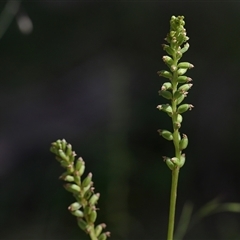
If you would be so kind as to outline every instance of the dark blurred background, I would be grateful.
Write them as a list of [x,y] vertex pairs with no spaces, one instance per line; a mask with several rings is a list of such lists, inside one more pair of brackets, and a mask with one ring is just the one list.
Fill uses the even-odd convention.
[[[194,64],[195,68],[187,73],[195,83],[186,100],[195,106],[193,111],[185,113],[181,131],[188,135],[190,143],[186,151],[187,161],[180,174],[177,211],[177,223],[180,217],[183,206],[188,200],[194,204],[194,212],[215,197],[220,197],[223,202],[240,202],[240,169],[239,138],[240,104],[239,100],[240,78],[239,72],[240,68],[240,1],[234,1],[95,1],[4,1],[0,1],[0,74],[1,78],[0,99],[0,239],[74,239],[89,239],[77,226],[75,218],[69,214],[67,207],[74,201],[73,197],[62,188],[62,182],[57,179],[64,171],[49,151],[50,143],[58,139],[64,138],[71,143],[78,155],[83,157],[86,163],[86,172],[92,172],[96,191],[101,193],[98,222],[106,222],[112,234],[111,240],[166,239],[171,173],[162,160],[163,155],[171,156],[173,149],[172,143],[162,139],[157,133],[157,128],[171,128],[169,117],[155,109],[157,105],[165,102],[157,93],[164,80],[158,77],[156,72],[166,68],[162,60],[164,53],[161,46],[169,29],[169,20],[172,15],[184,15],[190,46],[189,50],[182,59]],[[189,230],[184,239],[240,239],[240,215],[232,213],[218,213],[206,218]]]

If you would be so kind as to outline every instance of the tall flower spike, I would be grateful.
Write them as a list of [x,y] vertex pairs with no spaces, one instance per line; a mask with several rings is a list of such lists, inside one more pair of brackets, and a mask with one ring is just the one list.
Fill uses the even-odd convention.
[[176,17],[172,15],[170,22],[170,30],[165,39],[167,43],[162,45],[164,51],[170,56],[164,55],[162,59],[168,68],[167,70],[162,70],[157,72],[160,77],[167,79],[160,88],[159,95],[166,99],[168,103],[161,104],[157,106],[157,109],[166,113],[172,119],[172,130],[158,130],[159,134],[165,139],[173,141],[175,156],[171,157],[163,157],[164,161],[172,172],[172,183],[169,215],[168,240],[172,240],[173,238],[176,200],[178,176],[180,168],[184,165],[186,157],[182,151],[186,149],[188,145],[188,139],[185,134],[181,136],[179,131],[181,127],[183,119],[182,114],[187,111],[192,109],[193,105],[184,103],[182,104],[192,86],[193,85],[188,83],[193,80],[184,74],[195,66],[187,61],[179,62],[185,52],[189,49],[189,45],[187,42],[189,38],[186,33],[184,17],[180,16]]

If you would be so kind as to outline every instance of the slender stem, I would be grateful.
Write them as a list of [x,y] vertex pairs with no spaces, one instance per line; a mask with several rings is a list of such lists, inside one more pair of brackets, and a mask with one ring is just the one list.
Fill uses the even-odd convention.
[[[168,227],[168,233],[167,240],[173,240],[174,231],[175,215],[176,206],[177,194],[178,179],[179,175],[179,169],[180,169],[177,165],[172,171],[172,180],[170,198],[169,220]],[[181,152],[179,148],[179,133],[178,128],[176,125],[178,112],[177,114],[177,103],[175,99],[172,99],[172,105],[173,113],[172,118],[173,130],[173,141],[175,149],[175,156],[180,160]],[[177,78],[178,76],[177,71],[173,71],[172,88],[172,94],[173,94],[177,91],[177,87],[178,83],[177,82]],[[173,57],[174,65],[177,65],[178,62],[176,58],[176,57],[175,53]]]
[[177,194],[178,177],[179,175],[179,167],[172,169],[172,182],[170,198],[170,203],[169,218],[168,229],[168,233],[167,240],[173,240],[174,229],[175,215],[176,204]]

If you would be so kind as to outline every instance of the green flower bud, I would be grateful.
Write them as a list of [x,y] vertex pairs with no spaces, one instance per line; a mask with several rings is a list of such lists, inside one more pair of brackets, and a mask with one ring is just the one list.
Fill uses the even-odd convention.
[[180,167],[181,168],[185,163],[185,154],[182,154],[180,158],[179,168]]
[[190,69],[194,67],[195,66],[188,62],[182,62],[178,64],[178,68],[185,68]]
[[167,130],[158,130],[158,132],[161,136],[167,140],[169,140],[169,141],[173,140],[173,136],[171,132]]
[[187,43],[186,43],[183,48],[181,48],[180,52],[183,54],[184,53],[188,50],[190,45]]
[[73,150],[69,156],[68,154],[69,158],[69,162],[72,163],[76,160],[75,159],[76,154]]
[[172,73],[169,73],[171,72],[164,70],[160,70],[162,71],[158,71],[157,74],[160,76],[170,79],[172,79]]
[[66,155],[69,156],[72,154],[72,145],[71,144],[67,144]]
[[93,183],[91,180],[90,184],[82,189],[82,194],[84,194],[88,191],[89,191],[90,188],[91,190]]
[[177,110],[178,113],[182,113],[188,111],[186,110],[191,110],[193,107],[193,105],[189,104],[183,104],[179,106]]
[[76,202],[72,203],[68,208],[69,211],[75,211],[80,209],[82,205],[80,203]]
[[180,142],[179,145],[180,150],[186,149],[188,145],[188,139],[187,135],[183,134],[183,137]]
[[169,66],[171,66],[173,63],[173,59],[171,57],[167,56],[163,56],[163,58],[162,58],[164,62],[165,63]]
[[160,95],[166,99],[170,100],[171,98],[172,100],[172,93],[168,91],[166,91],[161,90],[159,91],[159,95]]
[[104,228],[106,228],[106,224],[103,223],[98,225],[95,227],[95,234],[97,238],[101,233]]
[[77,159],[75,165],[75,170],[78,171],[79,176],[81,177],[83,174],[85,170],[85,163],[81,157]]
[[[181,59],[182,55],[181,51],[178,50],[176,53],[176,58],[177,60]],[[180,49],[181,49],[181,48],[180,47]]]
[[56,143],[52,143],[51,148],[50,146],[50,151],[55,154],[57,155],[58,154],[57,150],[58,151],[56,147],[53,145]]
[[78,218],[77,221],[79,227],[84,231],[86,231],[88,224],[87,226],[86,220],[85,222],[82,218]]
[[173,98],[175,100],[176,100],[182,97],[183,95],[183,93],[178,90],[174,93]]
[[158,105],[157,108],[158,109],[170,114],[172,114],[173,113],[172,108],[169,104],[161,104],[163,105]]
[[172,83],[170,82],[166,82],[162,85],[161,90],[164,91],[168,89],[171,89],[172,87]]
[[98,238],[98,240],[106,240],[108,236],[109,238],[110,236],[110,232],[105,232],[101,234]]
[[67,168],[69,165],[69,163],[65,160],[60,160],[60,164],[63,168]]
[[162,46],[164,51],[165,51],[171,56],[173,56],[175,52],[174,51],[169,45],[163,44]]
[[93,194],[89,200],[89,205],[94,206],[96,204],[100,197],[100,193],[96,193],[98,194]]
[[176,157],[171,158],[170,160],[175,166],[179,166],[180,160]]
[[61,143],[62,145],[62,150],[65,151],[67,143],[65,139],[62,139]]
[[97,218],[97,214],[96,210],[94,210],[90,213],[89,217],[89,221],[92,223],[94,223],[95,222]]
[[84,215],[87,216],[85,215],[90,215],[93,210],[92,206],[91,206],[88,205],[84,207]]
[[56,142],[57,145],[56,145],[58,149],[62,149],[62,144],[60,139],[59,138]]
[[58,153],[58,154],[63,160],[68,161],[69,161],[69,157],[67,156],[66,155],[61,148],[60,150],[59,148]]
[[182,115],[178,114],[177,116],[177,120],[180,124],[182,121],[183,120]]
[[188,69],[186,68],[179,68],[177,72],[179,74],[177,75],[182,75],[186,73]]
[[79,172],[78,171],[74,171],[73,175],[75,183],[78,183],[76,184],[81,185],[81,179],[79,175]]
[[74,168],[72,163],[70,164],[66,167],[68,173],[72,174],[74,172]]
[[178,88],[178,91],[182,92],[186,92],[187,91],[194,85],[192,84],[184,84]]
[[92,175],[92,173],[87,174],[89,175],[83,180],[81,187],[82,185],[82,188],[86,187],[90,185],[91,185]]
[[88,200],[91,196],[92,196],[93,192],[92,188],[88,189],[84,194],[84,198]]
[[186,76],[180,76],[177,78],[177,82],[180,83],[184,83],[192,81],[192,79]]
[[99,236],[98,240],[106,240],[107,239],[107,235],[104,233],[103,233]]
[[81,189],[80,188],[78,185],[74,184],[65,184],[64,187],[66,190],[70,192],[76,194],[74,193],[79,193]]
[[65,175],[67,176],[60,176],[60,180],[61,179],[68,182],[74,182],[74,177],[70,175]]
[[77,210],[75,211],[71,211],[71,214],[79,218],[83,218],[84,216],[83,212],[81,210]]
[[178,98],[176,104],[177,102],[177,106],[178,105],[183,101],[186,96],[186,93],[183,94],[182,92],[182,95]]
[[173,170],[175,168],[175,164],[172,162],[170,158],[163,156],[163,159],[165,163],[166,163],[170,170]]

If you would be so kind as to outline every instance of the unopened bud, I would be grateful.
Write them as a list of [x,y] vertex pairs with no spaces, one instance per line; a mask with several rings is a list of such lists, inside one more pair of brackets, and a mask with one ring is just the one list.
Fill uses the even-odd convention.
[[164,50],[171,56],[175,55],[174,54],[174,50],[168,45],[164,44],[162,45],[163,49]]
[[172,83],[170,82],[166,82],[162,85],[161,90],[164,91],[172,88]]
[[86,231],[87,227],[87,225],[86,220],[85,222],[82,218],[78,218],[77,221],[78,225],[82,230]]
[[75,211],[81,208],[81,204],[77,202],[75,202],[71,204],[68,208],[69,211]]
[[170,170],[173,170],[175,168],[175,164],[172,162],[170,158],[163,156],[163,159],[165,163],[166,163]]
[[98,211],[94,210],[90,213],[89,217],[89,221],[92,223],[94,223],[96,221],[97,217],[97,212]]
[[95,193],[97,194],[93,194],[89,200],[89,205],[93,206],[94,205],[96,204],[100,197],[100,193]]
[[186,76],[178,76],[177,81],[179,83],[186,83],[192,81],[192,79]]
[[180,91],[184,92],[188,91],[193,85],[194,84],[184,84],[178,88],[178,91],[182,92]]
[[173,62],[173,59],[171,57],[167,56],[163,56],[163,58],[162,58],[165,63],[169,66],[171,66]]
[[84,217],[84,213],[80,210],[75,210],[77,211],[71,211],[71,214],[79,218],[80,218]]
[[189,46],[190,46],[187,42],[182,49],[181,47],[181,50],[180,50],[182,54],[186,52],[189,48]]
[[173,140],[173,136],[171,132],[167,130],[158,130],[158,132],[161,136],[167,140],[169,140],[169,141]]
[[170,100],[171,98],[172,100],[172,93],[168,91],[160,90],[159,92],[159,96],[160,95],[166,99]]
[[180,74],[180,76],[186,73],[188,69],[186,68],[179,68],[177,72],[179,76]]
[[179,168],[180,167],[181,168],[185,163],[185,158],[186,160],[185,155],[186,154],[182,154],[180,158]]
[[158,104],[157,109],[161,110],[170,114],[172,114],[172,107],[168,104],[161,104],[163,105],[159,105]]
[[65,184],[64,187],[67,191],[74,193],[79,193],[81,189],[80,188],[78,185],[74,184]]
[[182,113],[188,111],[186,110],[191,110],[193,107],[193,105],[189,104],[183,104],[179,106],[177,110],[179,114],[180,113],[181,114]]
[[185,68],[190,69],[194,67],[194,65],[188,62],[181,62],[178,64],[178,68]]
[[92,177],[92,173],[89,173],[87,177],[83,180],[82,185],[81,185],[83,188],[89,186],[91,183]]
[[160,70],[162,71],[158,71],[157,74],[160,76],[170,79],[172,79],[172,73],[169,73],[171,72],[164,70]]
[[187,135],[183,134],[183,136],[179,144],[180,151],[181,150],[186,149],[188,145],[188,139]]

